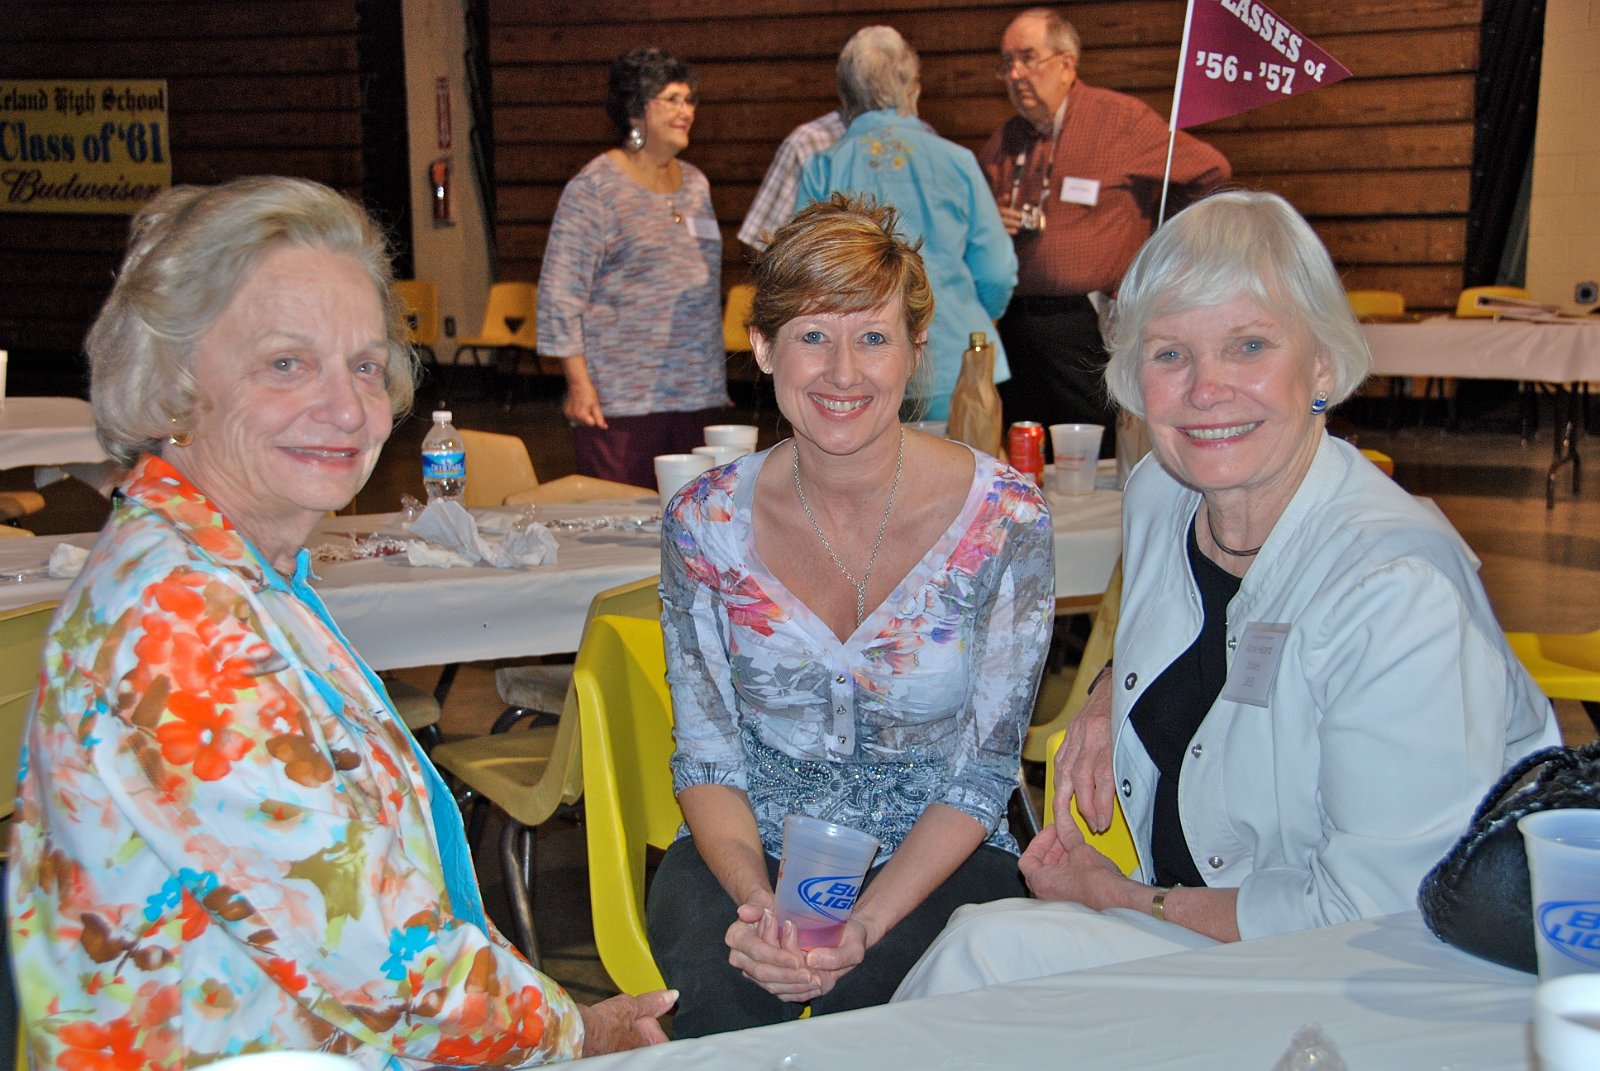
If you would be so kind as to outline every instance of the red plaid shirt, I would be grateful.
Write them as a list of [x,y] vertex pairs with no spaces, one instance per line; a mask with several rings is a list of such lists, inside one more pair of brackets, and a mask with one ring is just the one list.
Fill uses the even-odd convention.
[[[1042,232],[1020,232],[1014,240],[1020,268],[1017,296],[1083,295],[1097,290],[1113,293],[1134,253],[1152,232],[1159,208],[1168,137],[1166,123],[1146,105],[1133,97],[1078,82],[1071,89],[1052,165],[1047,162],[1050,140],[1020,116],[1011,118],[991,137],[978,158],[998,202],[1007,203],[1015,187],[1022,203],[1037,203],[1048,166],[1051,191],[1044,208],[1045,226]],[[1230,164],[1214,147],[1180,131],[1174,149],[1167,217],[1231,177]],[[1099,181],[1097,204],[1089,206],[1061,200],[1062,183],[1068,178]],[[1024,159],[1021,183],[1016,183],[1019,155]]]

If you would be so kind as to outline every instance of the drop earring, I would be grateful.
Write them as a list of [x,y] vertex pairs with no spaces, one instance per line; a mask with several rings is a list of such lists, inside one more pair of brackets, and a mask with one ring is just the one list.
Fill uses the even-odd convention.
[[1329,407],[1328,394],[1324,391],[1317,391],[1309,409],[1313,415],[1321,415],[1325,413]]
[[173,427],[166,440],[169,444],[179,447],[186,447],[193,442],[193,431],[178,430],[178,421],[176,417],[171,417],[170,422]]
[[645,143],[645,136],[643,131],[637,126],[632,126],[626,138],[626,145],[629,150],[635,152],[641,151]]

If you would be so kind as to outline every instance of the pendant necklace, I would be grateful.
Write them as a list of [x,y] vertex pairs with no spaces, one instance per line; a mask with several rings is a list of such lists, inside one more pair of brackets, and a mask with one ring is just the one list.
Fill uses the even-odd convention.
[[1263,544],[1252,549],[1242,550],[1233,549],[1222,542],[1216,533],[1209,506],[1206,510],[1206,520],[1209,533],[1215,545],[1226,554],[1236,557],[1254,557],[1262,548]]
[[895,501],[903,470],[904,444],[904,431],[902,426],[900,432],[896,464],[889,497],[879,524],[875,540],[862,578],[858,581],[844,564],[819,526],[807,501],[800,475],[797,444],[791,440],[792,471],[793,480],[801,506],[813,530],[835,565],[856,592],[856,624],[858,628],[864,619],[866,591],[886,530]]

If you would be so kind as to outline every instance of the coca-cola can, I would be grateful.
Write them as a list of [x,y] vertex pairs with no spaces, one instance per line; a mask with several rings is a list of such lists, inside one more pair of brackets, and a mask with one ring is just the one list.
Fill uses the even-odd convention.
[[1042,487],[1044,472],[1044,449],[1045,429],[1041,423],[1025,421],[1013,423],[1009,429],[1007,446],[1010,463],[1015,469],[1031,478],[1037,485]]

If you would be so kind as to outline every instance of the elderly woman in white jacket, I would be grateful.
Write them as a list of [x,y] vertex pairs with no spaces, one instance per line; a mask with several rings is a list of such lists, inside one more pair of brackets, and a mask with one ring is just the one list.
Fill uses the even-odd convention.
[[[905,981],[897,1000],[1406,910],[1424,873],[1458,839],[1483,793],[1518,757],[1559,741],[1550,706],[1508,648],[1460,536],[1324,427],[1326,410],[1349,395],[1369,371],[1369,355],[1328,254],[1304,220],[1277,195],[1230,191],[1195,204],[1155,234],[1128,269],[1112,319],[1107,383],[1117,402],[1148,420],[1154,446],[1129,482],[1124,505],[1125,588],[1115,650],[1057,757],[1056,821],[1033,842],[1019,864],[1036,898],[964,908]],[[1105,829],[1119,800],[1139,851],[1140,867],[1128,878],[1085,841],[1065,809],[1073,796],[1091,828]]]

